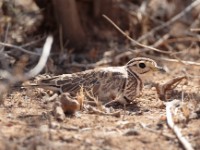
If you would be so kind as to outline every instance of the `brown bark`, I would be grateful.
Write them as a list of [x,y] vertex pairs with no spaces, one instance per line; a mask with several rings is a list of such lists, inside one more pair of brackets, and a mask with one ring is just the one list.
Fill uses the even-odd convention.
[[[119,18],[125,18],[125,19],[121,21],[126,23],[127,22],[126,18],[128,17],[121,17],[124,16],[123,12],[120,12],[120,8],[113,6],[116,4],[116,0],[53,0],[53,4],[56,16],[59,24],[62,28],[63,33],[64,37],[65,40],[69,40],[69,44],[76,48],[83,49],[85,45],[95,39],[105,40],[116,37],[116,34],[112,31],[113,27],[101,16],[104,14],[106,15],[115,22],[119,22]],[[121,26],[121,23],[117,25]]]
[[57,19],[57,20],[59,24],[62,28],[64,39],[69,40],[70,44],[74,44],[72,45],[78,48],[82,47],[86,42],[86,36],[80,21],[80,16],[79,16],[76,4],[76,0],[53,0],[53,3]]

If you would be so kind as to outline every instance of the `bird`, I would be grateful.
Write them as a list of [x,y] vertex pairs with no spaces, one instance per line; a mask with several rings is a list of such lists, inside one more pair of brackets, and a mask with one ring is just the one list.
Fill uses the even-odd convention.
[[117,102],[121,104],[129,104],[134,101],[138,97],[139,97],[142,91],[144,84],[144,79],[148,77],[150,72],[159,71],[163,71],[164,69],[157,65],[155,61],[149,58],[141,57],[136,57],[127,62],[124,66],[104,67],[97,68],[84,71],[70,74],[64,74],[45,78],[41,79],[37,82],[37,86],[41,88],[48,89],[60,93],[70,93],[70,95],[75,96],[80,90],[82,88],[87,91],[91,91],[95,97],[97,97],[99,101],[108,104],[111,102]]

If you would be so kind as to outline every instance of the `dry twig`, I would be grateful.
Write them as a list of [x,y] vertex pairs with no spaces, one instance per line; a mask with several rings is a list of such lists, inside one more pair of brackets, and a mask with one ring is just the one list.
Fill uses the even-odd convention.
[[158,95],[161,100],[166,100],[166,92],[175,88],[183,79],[187,79],[186,76],[180,76],[182,77],[177,77],[170,80],[162,84],[158,84],[158,83],[155,85],[157,92]]
[[101,115],[105,115],[117,117],[120,117],[121,113],[121,111],[117,111],[112,113],[107,113],[97,109],[94,107],[88,105],[88,107],[87,108],[90,113],[93,113]]
[[154,51],[166,54],[170,54],[171,52],[164,51],[153,47],[142,44],[137,41],[133,39],[123,31],[121,30],[123,29],[121,29],[109,18],[105,15],[102,16],[113,25],[117,30],[129,40],[135,44],[141,47],[150,49]]
[[40,42],[45,40],[46,38],[46,36],[43,36],[35,40],[31,40],[31,42],[26,43],[20,46],[23,48],[33,45],[34,45]]
[[[8,32],[10,27],[10,23],[7,23],[5,34],[4,42],[6,42],[8,37]],[[6,48],[4,47],[3,47],[0,51],[1,54],[4,50]]]
[[182,11],[171,19],[165,23],[161,25],[156,27],[149,32],[140,37],[137,41],[140,42],[146,38],[154,34],[156,33],[154,32],[156,32],[166,27],[167,27],[182,17],[187,13],[192,10],[192,9],[200,4],[200,0],[197,0],[195,1],[188,6]]
[[[146,52],[146,50],[145,49],[141,49],[131,50],[130,48],[130,51],[128,51],[121,53],[117,55],[111,60],[104,61],[100,61],[96,63],[96,66],[99,66],[111,63],[111,62],[115,62],[113,63],[117,64],[121,61],[119,60],[125,57],[126,59],[126,57],[130,58],[140,53],[141,52]],[[144,54],[140,55],[146,57],[148,57],[152,58],[152,59],[164,61],[170,62],[181,63],[185,65],[187,65],[200,66],[200,63],[198,62],[188,61],[177,59],[173,59],[160,57],[150,56],[148,54],[148,56]],[[173,54],[172,52],[171,54]]]
[[163,58],[153,57],[151,58],[155,58],[155,60],[159,59],[165,61],[172,62],[181,63],[185,65],[189,65],[200,66],[200,63],[196,62],[188,61],[173,59],[165,58],[161,57]]
[[173,101],[166,103],[166,110],[167,122],[168,126],[172,129],[179,141],[183,146],[185,150],[194,150],[192,146],[187,140],[181,133],[179,128],[174,124],[171,111],[171,108],[177,105],[179,105],[180,101],[178,100],[173,100]]
[[0,45],[8,47],[17,49],[21,51],[29,54],[34,55],[40,56],[41,54],[36,53],[31,51],[29,51],[19,46],[14,45],[6,43],[0,42]]
[[200,28],[194,28],[190,29],[192,32],[199,32],[200,30]]

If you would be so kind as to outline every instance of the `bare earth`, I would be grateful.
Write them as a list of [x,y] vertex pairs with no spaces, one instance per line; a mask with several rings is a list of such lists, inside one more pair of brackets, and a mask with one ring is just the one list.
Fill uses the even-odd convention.
[[[52,112],[55,101],[48,102],[48,95],[46,95],[39,89],[27,89],[13,88],[9,93],[0,109],[0,150],[9,149],[9,150],[18,149],[27,150],[64,149],[80,149],[84,150],[93,149],[115,149],[113,150],[124,149],[129,150],[138,149],[171,150],[184,149],[171,129],[167,126],[166,119],[166,109],[163,101],[158,98],[155,88],[148,84],[147,84],[141,97],[137,99],[135,103],[129,106],[124,111],[123,107],[114,109],[114,111],[120,110],[121,115],[117,117],[106,115],[101,115],[89,112],[83,109],[82,111],[76,112],[74,116],[67,115],[63,121],[57,121]],[[189,78],[187,82],[183,80],[169,95],[170,100],[177,99],[182,100],[182,105],[178,107],[174,112],[174,122],[180,129],[182,133],[195,149],[200,149],[200,111],[199,78]],[[165,62],[161,63],[169,68],[169,73],[165,74],[157,74],[152,78],[154,82],[161,83],[183,74],[181,70],[185,69],[191,74],[199,74],[199,68],[195,67],[179,65]]]

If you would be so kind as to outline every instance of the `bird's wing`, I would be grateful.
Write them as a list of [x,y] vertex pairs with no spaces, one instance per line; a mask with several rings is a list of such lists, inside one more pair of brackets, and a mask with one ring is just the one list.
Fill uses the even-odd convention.
[[65,74],[52,77],[48,78],[40,79],[37,83],[37,84],[39,87],[51,90],[61,92],[59,93],[68,92],[75,92],[75,93],[80,90],[80,89],[82,85],[85,89],[86,87],[88,88],[92,85],[93,87],[97,87],[99,82],[98,76],[97,75],[98,73],[92,70],[88,70],[86,71],[77,73],[69,74]]
[[38,85],[43,88],[46,88],[51,90],[58,91],[62,93],[65,92],[74,93],[74,94],[78,92],[82,86],[85,90],[91,91],[91,89],[94,93],[98,91],[98,90],[102,84],[105,86],[107,85],[105,84],[112,84],[112,79],[118,79],[122,78],[123,75],[124,74],[117,71],[112,71],[100,69],[95,69],[97,70],[89,70],[77,73],[69,74],[65,74],[57,76],[51,77],[53,78],[41,79],[38,83]]

